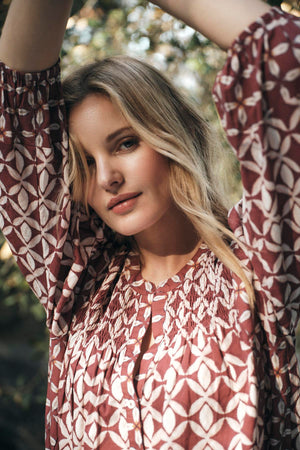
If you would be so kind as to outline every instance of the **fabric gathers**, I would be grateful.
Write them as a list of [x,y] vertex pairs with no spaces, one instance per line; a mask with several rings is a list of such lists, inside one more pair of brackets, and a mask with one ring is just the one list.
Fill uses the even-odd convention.
[[[248,269],[256,295],[255,311],[252,315],[243,283],[222,264],[210,249],[203,244],[188,263],[174,276],[157,286],[141,277],[139,255],[115,244],[112,233],[94,213],[88,217],[80,206],[72,203],[65,180],[67,168],[68,140],[58,64],[42,73],[22,74],[1,65],[0,162],[0,225],[28,282],[45,308],[50,336],[49,379],[46,406],[46,449],[183,449],[300,449],[300,381],[295,346],[295,328],[299,319],[300,273],[300,19],[273,8],[240,35],[229,50],[227,61],[215,84],[214,96],[224,128],[240,162],[243,185],[243,199],[229,212],[229,224],[233,232],[245,246],[244,250],[232,243],[233,251]],[[144,354],[137,375],[135,365],[151,318],[154,343]],[[63,193],[62,208],[57,208],[57,197]]]

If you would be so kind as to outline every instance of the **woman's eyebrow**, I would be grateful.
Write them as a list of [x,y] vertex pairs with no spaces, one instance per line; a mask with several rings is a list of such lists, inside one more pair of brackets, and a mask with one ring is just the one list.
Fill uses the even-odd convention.
[[123,127],[119,129],[118,129],[112,133],[107,136],[106,138],[106,142],[110,142],[124,132],[131,131],[132,133],[133,129],[132,127]]

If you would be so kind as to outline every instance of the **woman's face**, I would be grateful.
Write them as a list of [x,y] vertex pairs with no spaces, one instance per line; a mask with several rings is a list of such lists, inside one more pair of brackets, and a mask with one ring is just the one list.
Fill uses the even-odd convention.
[[125,119],[118,108],[105,96],[98,94],[91,94],[73,109],[70,115],[70,131],[80,143],[86,154],[87,160],[91,173],[91,180],[88,187],[88,203],[109,227],[123,235],[136,235],[157,226],[161,223],[165,225],[169,220],[174,220],[174,208],[169,189],[169,173],[168,160],[143,142]]

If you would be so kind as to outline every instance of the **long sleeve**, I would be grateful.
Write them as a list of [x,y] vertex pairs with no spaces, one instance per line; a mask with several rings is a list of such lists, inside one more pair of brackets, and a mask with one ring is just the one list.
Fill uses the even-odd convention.
[[74,300],[74,292],[79,292],[78,281],[87,265],[89,258],[103,238],[103,230],[100,223],[86,216],[84,212],[73,208],[66,182],[67,170],[68,135],[66,131],[64,105],[61,89],[59,64],[44,72],[23,74],[9,69],[2,64],[0,68],[1,74],[0,147],[0,226],[8,242],[27,281],[47,311],[47,324],[55,335],[65,332]]
[[299,314],[300,276],[300,100],[299,92],[300,82],[300,19],[273,8],[241,34],[230,49],[227,63],[217,79],[214,91],[216,103],[229,140],[240,162],[243,187],[243,200],[230,213],[229,222],[233,230],[249,247],[250,262],[254,273],[254,286],[257,292],[257,308],[265,325],[270,331],[270,341],[275,340],[276,332],[275,322],[280,325],[284,334],[295,328]]

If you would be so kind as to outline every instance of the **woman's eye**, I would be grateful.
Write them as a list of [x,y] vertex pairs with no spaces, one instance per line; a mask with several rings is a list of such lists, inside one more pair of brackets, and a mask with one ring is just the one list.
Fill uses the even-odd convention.
[[120,143],[119,147],[119,151],[124,151],[133,150],[137,147],[139,142],[139,138],[135,137],[133,138],[129,138]]

